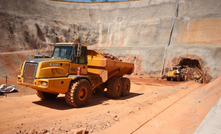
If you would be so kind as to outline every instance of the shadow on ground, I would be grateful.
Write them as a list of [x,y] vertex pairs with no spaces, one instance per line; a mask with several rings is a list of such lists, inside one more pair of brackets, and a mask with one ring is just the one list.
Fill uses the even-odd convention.
[[[33,103],[38,105],[54,109],[61,110],[65,110],[72,109],[74,108],[70,106],[65,102],[65,98],[63,97],[59,97],[53,100],[44,100],[34,101]],[[89,107],[101,104],[105,105],[109,105],[109,103],[103,103],[106,101],[111,99],[107,97],[106,92],[106,91],[102,92],[99,92],[92,95],[91,99],[90,99],[88,104],[82,108]],[[127,96],[123,97],[121,97],[114,100],[123,100],[139,96],[139,95],[143,95],[140,93],[131,93]]]

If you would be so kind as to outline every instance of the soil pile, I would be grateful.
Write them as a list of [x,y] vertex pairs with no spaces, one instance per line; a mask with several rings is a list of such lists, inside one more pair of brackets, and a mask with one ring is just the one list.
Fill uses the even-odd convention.
[[196,80],[201,83],[209,83],[211,78],[207,73],[208,72],[203,72],[200,68],[196,67],[195,68],[189,67],[184,67],[186,68],[182,68],[181,71],[185,76],[188,76],[188,79],[191,80]]
[[122,61],[120,60],[116,57],[108,53],[101,53],[101,55],[110,60],[118,61]]
[[137,75],[142,75],[143,74],[142,71],[142,60],[140,56],[138,55],[134,55],[128,54],[126,55],[122,55],[118,57],[121,61],[125,62],[134,63],[134,74]]

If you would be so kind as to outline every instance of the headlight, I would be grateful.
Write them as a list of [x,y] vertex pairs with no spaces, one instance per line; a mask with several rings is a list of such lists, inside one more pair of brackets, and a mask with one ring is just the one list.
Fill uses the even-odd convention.
[[48,86],[48,82],[42,82],[41,85],[47,87]]

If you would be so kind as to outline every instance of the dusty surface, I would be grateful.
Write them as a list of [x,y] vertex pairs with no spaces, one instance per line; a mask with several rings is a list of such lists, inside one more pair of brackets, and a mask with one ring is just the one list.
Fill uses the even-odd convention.
[[[211,133],[216,134],[220,134],[221,132],[221,122],[220,124],[221,116],[221,98],[219,98],[218,102],[217,100],[217,97],[214,96],[220,95],[220,88],[221,78],[220,76],[217,80],[206,86],[205,85],[205,89],[206,91],[210,91],[213,92],[212,93],[206,97],[211,99],[210,101],[217,101],[216,106],[212,107],[212,108],[203,121],[194,133],[195,134],[207,134]],[[212,95],[213,97],[208,97]],[[213,89],[212,91],[210,89],[214,88]]]
[[[64,95],[60,95],[55,101],[41,101],[35,94],[35,90],[28,88],[19,86],[15,84],[15,79],[9,80],[9,83],[17,86],[20,91],[21,92],[8,94],[7,98],[3,96],[0,97],[0,110],[2,115],[0,122],[0,129],[2,133],[19,133],[30,132],[34,129],[38,132],[61,133],[71,132],[73,129],[80,128],[85,128],[87,132],[92,133],[154,133],[193,133],[197,128],[210,109],[216,102],[220,95],[220,90],[212,91],[212,89],[204,90],[204,84],[200,84],[193,81],[183,82],[168,82],[164,80],[153,78],[149,78],[145,76],[129,76],[132,84],[131,88],[131,92],[129,96],[113,100],[106,97],[106,92],[98,93],[93,95],[88,105],[82,108],[70,108],[65,102]],[[0,83],[4,83],[4,79],[1,79]],[[213,91],[213,95],[209,93]]]
[[219,100],[213,108],[212,108],[203,121],[194,133],[195,134],[209,134],[207,133],[220,134],[221,132],[221,126],[220,122],[221,118],[221,99],[219,99]]
[[[65,3],[46,0],[0,0],[0,37],[0,84],[5,83],[3,78],[7,75],[9,78],[9,84],[16,86],[20,92],[8,94],[8,97],[0,96],[0,109],[1,113],[0,128],[0,133],[21,133],[37,131],[39,133],[71,133],[72,130],[78,128],[85,128],[87,132],[92,133],[185,133],[193,133],[220,96],[220,81],[207,85],[200,84],[193,81],[183,82],[168,82],[164,80],[159,80],[142,76],[130,76],[132,83],[131,92],[129,96],[113,100],[106,97],[106,92],[95,94],[92,97],[90,102],[86,107],[80,108],[71,108],[65,102],[64,95],[60,95],[55,101],[42,101],[35,95],[35,91],[29,88],[20,86],[16,84],[17,70],[22,62],[33,57],[33,51],[17,52],[11,52],[16,51],[44,48],[48,45],[42,45],[42,42],[72,42],[76,36],[80,36],[82,43],[86,44],[88,48],[96,50],[99,52],[110,53],[121,60],[126,61],[133,62],[135,66],[134,74],[143,74],[153,77],[149,74],[159,74],[161,70],[164,52],[164,48],[167,42],[176,4],[176,0],[145,0],[107,4],[87,4]],[[180,64],[183,59],[197,60],[199,62],[201,71],[213,80],[221,75],[221,42],[220,38],[221,30],[221,4],[219,0],[179,0],[178,16],[176,18],[173,33],[171,39],[171,44],[168,48],[166,58],[165,67],[170,67],[172,63]]]

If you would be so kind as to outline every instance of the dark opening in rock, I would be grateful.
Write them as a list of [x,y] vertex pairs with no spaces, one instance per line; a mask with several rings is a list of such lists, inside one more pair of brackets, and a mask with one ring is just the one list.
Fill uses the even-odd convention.
[[181,67],[181,71],[184,75],[188,77],[189,80],[196,80],[196,79],[200,82],[202,82],[203,72],[201,68],[202,68],[201,65],[198,60],[194,59],[186,58],[182,58],[180,59],[179,59],[176,65],[176,66],[180,66]]
[[184,75],[188,77],[189,80],[195,80],[201,83],[208,83],[210,80],[210,75],[209,77],[208,73],[202,65],[202,61],[199,57],[198,59],[192,58],[194,59],[188,58],[183,58],[179,57],[181,58],[176,59],[174,63],[175,66],[179,66],[181,67],[181,71]]
[[[165,67],[165,73],[167,73],[169,69],[170,70],[171,70],[173,66],[179,66],[181,67],[181,71],[184,75],[188,77],[189,80],[196,80],[201,83],[209,83],[211,79],[211,76],[209,74],[210,68],[208,67],[204,67],[203,64],[203,60],[199,57],[195,55],[183,55],[178,57],[177,57],[170,62],[167,67],[166,69]],[[200,79],[197,79],[198,78]]]
[[189,68],[197,68],[201,69],[201,67],[199,63],[199,61],[194,59],[194,60],[186,58],[184,59],[182,59],[178,65],[179,66],[181,66],[181,70],[183,68],[191,67]]

